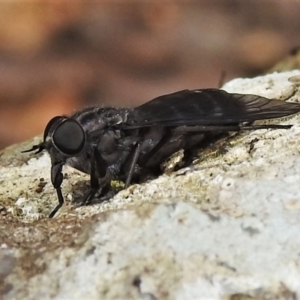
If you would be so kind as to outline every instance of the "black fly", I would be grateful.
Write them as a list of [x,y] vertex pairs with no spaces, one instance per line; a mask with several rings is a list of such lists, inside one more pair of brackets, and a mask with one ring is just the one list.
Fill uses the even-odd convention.
[[114,179],[124,181],[127,188],[132,182],[142,182],[150,174],[159,174],[161,163],[175,152],[181,149],[189,151],[205,142],[210,138],[224,132],[245,130],[266,129],[287,129],[292,125],[252,125],[257,120],[277,118],[290,115],[300,111],[300,104],[268,99],[263,97],[254,95],[232,94],[216,89],[204,89],[202,90],[184,90],[172,94],[161,96],[135,108],[92,107],[75,113],[72,117],[58,116],[50,120],[45,129],[43,142],[24,152],[36,151],[38,153],[46,149],[51,156],[51,181],[57,193],[59,203],[49,215],[51,219],[63,204],[64,200],[61,190],[61,186],[63,179],[62,171],[63,165],[67,164],[90,175],[90,190],[81,205],[88,205],[97,194],[102,197],[99,201],[107,199],[104,195],[109,193],[110,182]]

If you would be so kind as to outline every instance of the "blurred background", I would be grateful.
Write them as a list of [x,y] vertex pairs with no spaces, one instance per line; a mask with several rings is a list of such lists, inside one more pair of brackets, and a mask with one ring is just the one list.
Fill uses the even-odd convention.
[[187,88],[191,89],[213,87],[220,87],[220,82],[243,76],[254,76],[265,71],[300,45],[300,1],[265,0],[240,1],[236,0],[208,1],[174,1],[170,0],[144,1],[82,1],[12,1],[8,0],[0,2],[0,149],[43,132],[45,126],[49,119],[56,115],[71,114],[74,110],[93,105],[106,105],[129,106],[138,105],[160,95]]

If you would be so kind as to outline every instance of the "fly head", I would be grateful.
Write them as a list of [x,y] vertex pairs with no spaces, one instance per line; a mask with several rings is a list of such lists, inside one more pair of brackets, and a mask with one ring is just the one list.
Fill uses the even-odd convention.
[[[35,145],[30,149],[21,152],[27,152],[36,151],[35,154],[36,154],[46,149],[52,157],[54,152],[59,152],[56,154],[61,154],[66,157],[75,156],[81,153],[85,145],[86,141],[86,136],[84,131],[81,125],[75,120],[67,117],[58,116],[51,119],[48,123],[44,131],[43,142],[37,145]],[[57,150],[55,151],[51,151],[53,147]]]
[[81,153],[84,148],[86,141],[86,135],[81,125],[76,120],[58,115],[50,120],[45,129],[43,137],[43,142],[37,145],[35,145],[30,149],[22,152],[26,152],[37,151],[34,153],[38,153],[44,150],[47,150],[51,159],[51,182],[55,189],[56,189],[59,203],[51,213],[49,217],[53,217],[58,210],[64,203],[63,197],[61,191],[61,186],[63,179],[62,168],[65,163],[67,158],[78,155]]

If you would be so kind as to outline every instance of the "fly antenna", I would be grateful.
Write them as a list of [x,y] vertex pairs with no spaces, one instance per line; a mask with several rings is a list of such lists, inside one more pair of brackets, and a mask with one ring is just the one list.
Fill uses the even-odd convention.
[[42,144],[32,146],[32,148],[29,148],[31,149],[21,151],[21,153],[31,152],[37,150],[34,154],[37,154],[44,150],[45,148],[43,143],[40,143]]

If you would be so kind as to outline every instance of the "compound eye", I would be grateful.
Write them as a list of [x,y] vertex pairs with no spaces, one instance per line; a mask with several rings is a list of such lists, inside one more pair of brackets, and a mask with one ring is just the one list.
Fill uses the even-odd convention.
[[57,117],[52,118],[48,123],[44,131],[44,141],[45,141],[51,129],[52,130],[53,130],[56,123],[58,123],[64,119],[65,118],[61,116],[57,116]]
[[81,125],[76,121],[71,119],[67,119],[67,120],[60,124],[55,130],[52,137],[54,145],[58,150],[67,155],[74,155],[79,154],[82,150],[85,144],[85,134]]

